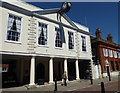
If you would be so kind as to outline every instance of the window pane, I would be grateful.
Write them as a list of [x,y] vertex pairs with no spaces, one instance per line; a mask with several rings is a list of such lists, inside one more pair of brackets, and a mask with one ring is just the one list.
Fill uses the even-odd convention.
[[82,51],[86,51],[86,40],[85,36],[81,36],[82,40]]
[[74,37],[72,32],[68,32],[68,41],[69,49],[74,49]]
[[55,47],[59,47],[62,48],[62,40],[61,29],[57,28],[55,28],[56,33],[55,40]]
[[38,44],[43,45],[47,45],[47,25],[39,22],[39,25],[38,30],[39,28],[38,33]]

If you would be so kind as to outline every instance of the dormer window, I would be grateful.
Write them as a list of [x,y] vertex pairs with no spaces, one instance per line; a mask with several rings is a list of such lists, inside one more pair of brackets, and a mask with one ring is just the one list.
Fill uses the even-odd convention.
[[20,39],[21,25],[21,17],[20,17],[13,15],[10,14],[8,20],[8,25],[7,36],[7,40],[14,41],[19,41]]

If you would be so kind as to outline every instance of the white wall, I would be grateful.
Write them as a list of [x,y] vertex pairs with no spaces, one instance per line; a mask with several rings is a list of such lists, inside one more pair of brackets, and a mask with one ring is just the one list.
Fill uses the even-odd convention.
[[[47,47],[39,46],[38,47],[37,40],[37,26],[36,24],[35,27],[36,28],[35,30],[36,34],[34,35],[36,36],[35,39],[36,43],[35,44],[34,52],[40,54],[47,55],[45,54],[50,55],[64,56],[73,57],[79,57],[85,59],[91,59],[92,57],[91,53],[91,49],[90,36],[88,35],[83,34],[72,29],[65,27],[63,27],[65,31],[65,36],[66,44],[65,42],[62,49],[59,49],[54,47],[55,45],[54,40],[55,42],[55,27],[59,27],[59,25],[42,19],[37,18],[33,18],[36,19],[35,22],[37,24],[39,22],[37,21],[42,22],[48,24],[48,30],[49,42],[48,40],[49,45]],[[27,16],[16,12],[3,8],[0,7],[0,10],[2,10],[2,15],[0,14],[2,16],[2,20],[0,24],[2,24],[0,32],[2,37],[1,39],[1,43],[2,49],[0,47],[0,51],[15,52],[25,53],[29,53],[28,48],[28,33],[30,32],[28,28],[29,28],[28,26],[30,22],[29,23],[30,16]],[[21,37],[21,41],[16,43],[12,42],[6,41],[7,31],[8,15],[9,13],[22,17],[22,22]],[[69,50],[68,47],[68,31],[74,32],[74,37],[75,49],[73,50]],[[11,2],[7,1],[8,2],[15,5],[20,6],[23,8],[28,9],[28,10],[33,8],[33,10],[36,9],[40,10],[37,8],[31,5],[25,3],[19,2],[19,4],[15,4],[15,2]],[[87,43],[86,41],[87,47],[87,51],[85,52],[82,51],[82,44],[81,35],[84,35],[86,37]],[[54,20],[57,20],[56,14],[53,14],[49,15],[43,15]],[[81,25],[77,24],[78,28],[82,29],[88,32],[89,32],[88,28]],[[71,26],[66,20],[62,18],[62,22],[67,25]],[[77,39],[76,37],[77,35]]]

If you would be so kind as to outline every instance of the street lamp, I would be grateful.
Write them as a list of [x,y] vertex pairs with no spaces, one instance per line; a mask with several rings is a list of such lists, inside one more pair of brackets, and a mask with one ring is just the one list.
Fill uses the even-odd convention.
[[109,67],[109,63],[107,59],[106,59],[105,63],[106,63],[107,70],[107,74],[109,78],[109,81],[111,81],[110,71]]

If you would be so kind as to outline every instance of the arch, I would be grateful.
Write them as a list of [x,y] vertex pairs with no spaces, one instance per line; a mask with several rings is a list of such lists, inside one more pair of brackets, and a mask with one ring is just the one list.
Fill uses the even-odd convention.
[[37,65],[37,72],[36,70],[37,74],[36,72],[37,76],[36,74],[38,80],[39,79],[45,79],[45,68],[44,64],[40,63],[38,64]]

